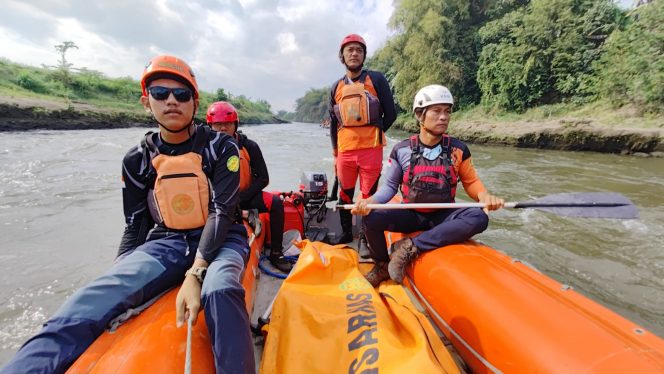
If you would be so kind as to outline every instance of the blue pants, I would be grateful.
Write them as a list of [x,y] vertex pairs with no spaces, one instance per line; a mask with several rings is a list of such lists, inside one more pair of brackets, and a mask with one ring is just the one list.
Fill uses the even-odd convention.
[[[138,306],[167,290],[182,283],[186,270],[193,264],[201,230],[184,233],[170,233],[162,238],[146,242],[122,258],[104,274],[73,294],[45,324],[40,332],[25,343],[13,358],[0,372],[5,373],[63,373],[94,341],[106,328],[110,320],[127,310]],[[244,293],[240,278],[244,267],[244,258],[238,251],[222,246],[217,256],[209,266],[202,288],[202,300],[208,329],[213,345],[217,373],[255,373],[252,341],[250,336],[249,319],[245,308]]]
[[371,257],[378,262],[389,262],[389,258],[384,231],[408,233],[425,230],[412,239],[415,245],[421,251],[427,251],[451,244],[460,243],[485,230],[488,225],[488,216],[481,208],[466,208],[464,209],[443,209],[428,213],[424,213],[411,210],[374,210],[364,218],[365,236],[369,245]]

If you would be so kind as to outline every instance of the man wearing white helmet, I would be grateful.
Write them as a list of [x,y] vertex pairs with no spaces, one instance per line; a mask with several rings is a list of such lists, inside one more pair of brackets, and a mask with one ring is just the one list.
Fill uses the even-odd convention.
[[[496,210],[503,206],[504,201],[488,192],[479,178],[472,163],[469,149],[463,142],[446,134],[454,101],[451,93],[446,87],[439,85],[429,85],[419,90],[414,99],[413,110],[420,125],[420,132],[394,146],[385,172],[385,182],[372,197],[358,201],[351,213],[368,216],[364,219],[366,238],[369,244],[371,256],[375,262],[374,267],[365,277],[375,287],[385,280],[390,278],[399,283],[403,282],[404,269],[419,253],[452,244],[462,242],[485,230],[488,225],[488,210]],[[445,203],[454,202],[457,184],[460,180],[469,197],[487,205],[486,209],[474,208],[427,210],[370,210],[366,205],[373,203],[386,203],[392,199],[400,187],[404,203]],[[386,241],[383,232],[387,230],[408,233],[425,230],[411,238],[405,238],[392,244],[392,255],[388,256]]]

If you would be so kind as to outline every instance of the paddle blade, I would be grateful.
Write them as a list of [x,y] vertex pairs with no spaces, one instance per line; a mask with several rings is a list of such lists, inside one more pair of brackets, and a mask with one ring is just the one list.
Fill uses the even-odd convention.
[[532,208],[547,211],[558,215],[575,217],[598,218],[631,219],[638,219],[638,210],[631,201],[624,196],[618,193],[606,192],[590,192],[588,193],[563,193],[550,195],[534,200],[517,203],[513,208]]

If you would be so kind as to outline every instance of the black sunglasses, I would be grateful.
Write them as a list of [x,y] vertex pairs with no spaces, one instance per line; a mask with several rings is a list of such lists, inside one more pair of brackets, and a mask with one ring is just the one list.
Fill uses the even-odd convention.
[[170,95],[172,93],[176,100],[180,102],[188,102],[192,97],[192,91],[187,88],[169,88],[161,86],[154,86],[147,89],[152,97],[156,100],[166,100]]

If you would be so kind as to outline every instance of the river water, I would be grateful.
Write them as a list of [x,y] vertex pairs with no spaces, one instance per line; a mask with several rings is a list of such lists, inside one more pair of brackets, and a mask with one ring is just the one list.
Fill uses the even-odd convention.
[[[123,228],[120,173],[122,157],[131,146],[138,143],[146,129],[51,131],[0,134],[0,345],[0,366],[26,341],[69,295],[109,267],[114,259]],[[562,192],[609,191],[623,193],[639,207],[639,220],[616,220],[567,218],[530,210],[503,210],[492,213],[489,229],[475,238],[512,256],[528,262],[544,273],[584,294],[664,338],[664,159],[642,158],[592,153],[579,153],[470,145],[475,165],[483,181],[492,192],[512,202]],[[243,131],[260,144],[271,175],[270,190],[296,190],[302,171],[324,171],[331,175],[332,161],[328,132],[315,124],[294,124],[243,126]],[[408,134],[391,132],[386,154],[394,143]]]

